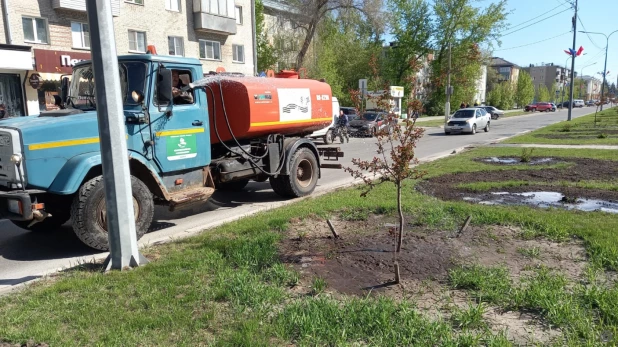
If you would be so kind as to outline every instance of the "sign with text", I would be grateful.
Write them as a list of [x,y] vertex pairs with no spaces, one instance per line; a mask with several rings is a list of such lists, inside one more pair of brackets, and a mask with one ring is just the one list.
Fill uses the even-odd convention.
[[91,56],[89,52],[80,52],[60,51],[50,50],[34,49],[35,68],[37,72],[70,74],[72,71],[72,67],[77,63],[83,60],[90,60]]

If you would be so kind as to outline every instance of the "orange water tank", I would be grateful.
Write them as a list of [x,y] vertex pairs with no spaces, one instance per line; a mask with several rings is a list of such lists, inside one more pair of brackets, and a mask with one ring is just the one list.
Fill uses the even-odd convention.
[[[233,134],[238,140],[263,137],[269,134],[281,134],[289,136],[307,134],[325,127],[331,124],[333,118],[332,93],[330,86],[326,83],[308,79],[239,77],[227,77],[217,76],[205,80],[205,84],[209,86],[214,93],[214,99],[207,88],[208,103],[211,132],[211,144],[220,142],[215,132],[215,125],[222,140],[227,141],[233,139],[227,126],[223,105],[227,114]],[[221,98],[221,89],[223,93],[223,104]]]

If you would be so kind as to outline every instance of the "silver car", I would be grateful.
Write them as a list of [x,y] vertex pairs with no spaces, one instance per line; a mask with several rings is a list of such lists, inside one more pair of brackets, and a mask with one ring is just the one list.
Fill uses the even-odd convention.
[[453,133],[466,133],[475,134],[479,129],[483,129],[485,132],[489,132],[491,117],[484,108],[463,108],[465,109],[460,109],[454,113],[445,126],[444,129],[446,135]]

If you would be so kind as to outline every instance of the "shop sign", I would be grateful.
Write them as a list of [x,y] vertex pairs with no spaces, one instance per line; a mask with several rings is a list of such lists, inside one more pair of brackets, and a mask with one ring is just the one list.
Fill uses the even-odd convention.
[[28,81],[31,87],[35,89],[39,89],[40,88],[42,84],[42,80],[41,76],[37,73],[33,73],[35,74],[30,75]]
[[91,59],[90,53],[82,52],[59,51],[51,50],[34,49],[34,55],[36,66],[36,72],[70,74],[74,65],[81,61]]

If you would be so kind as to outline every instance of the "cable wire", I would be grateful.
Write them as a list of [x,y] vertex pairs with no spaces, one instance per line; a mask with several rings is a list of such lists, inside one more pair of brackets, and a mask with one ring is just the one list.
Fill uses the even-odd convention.
[[542,17],[546,15],[550,12],[562,6],[563,5],[560,5],[548,11],[546,11],[542,14],[536,17],[530,19],[526,21],[520,23],[509,28],[504,30],[505,31],[511,30],[518,27],[522,25],[530,22],[540,17]]
[[562,11],[555,14],[550,15],[542,19],[531,24],[518,29],[501,35],[503,37],[509,35],[527,28],[540,23],[557,15],[558,15],[567,11],[569,11],[572,9],[566,9]]
[[596,48],[601,49],[603,49],[602,48],[598,46],[587,31],[584,24],[579,15],[577,17],[583,29],[583,31],[585,31],[587,36],[591,42]]
[[561,34],[553,37],[538,41],[531,43],[518,46],[500,49],[494,50],[495,51],[501,51],[515,49],[529,46],[544,42],[563,36],[567,34],[571,33],[571,31],[567,31],[567,32]]

